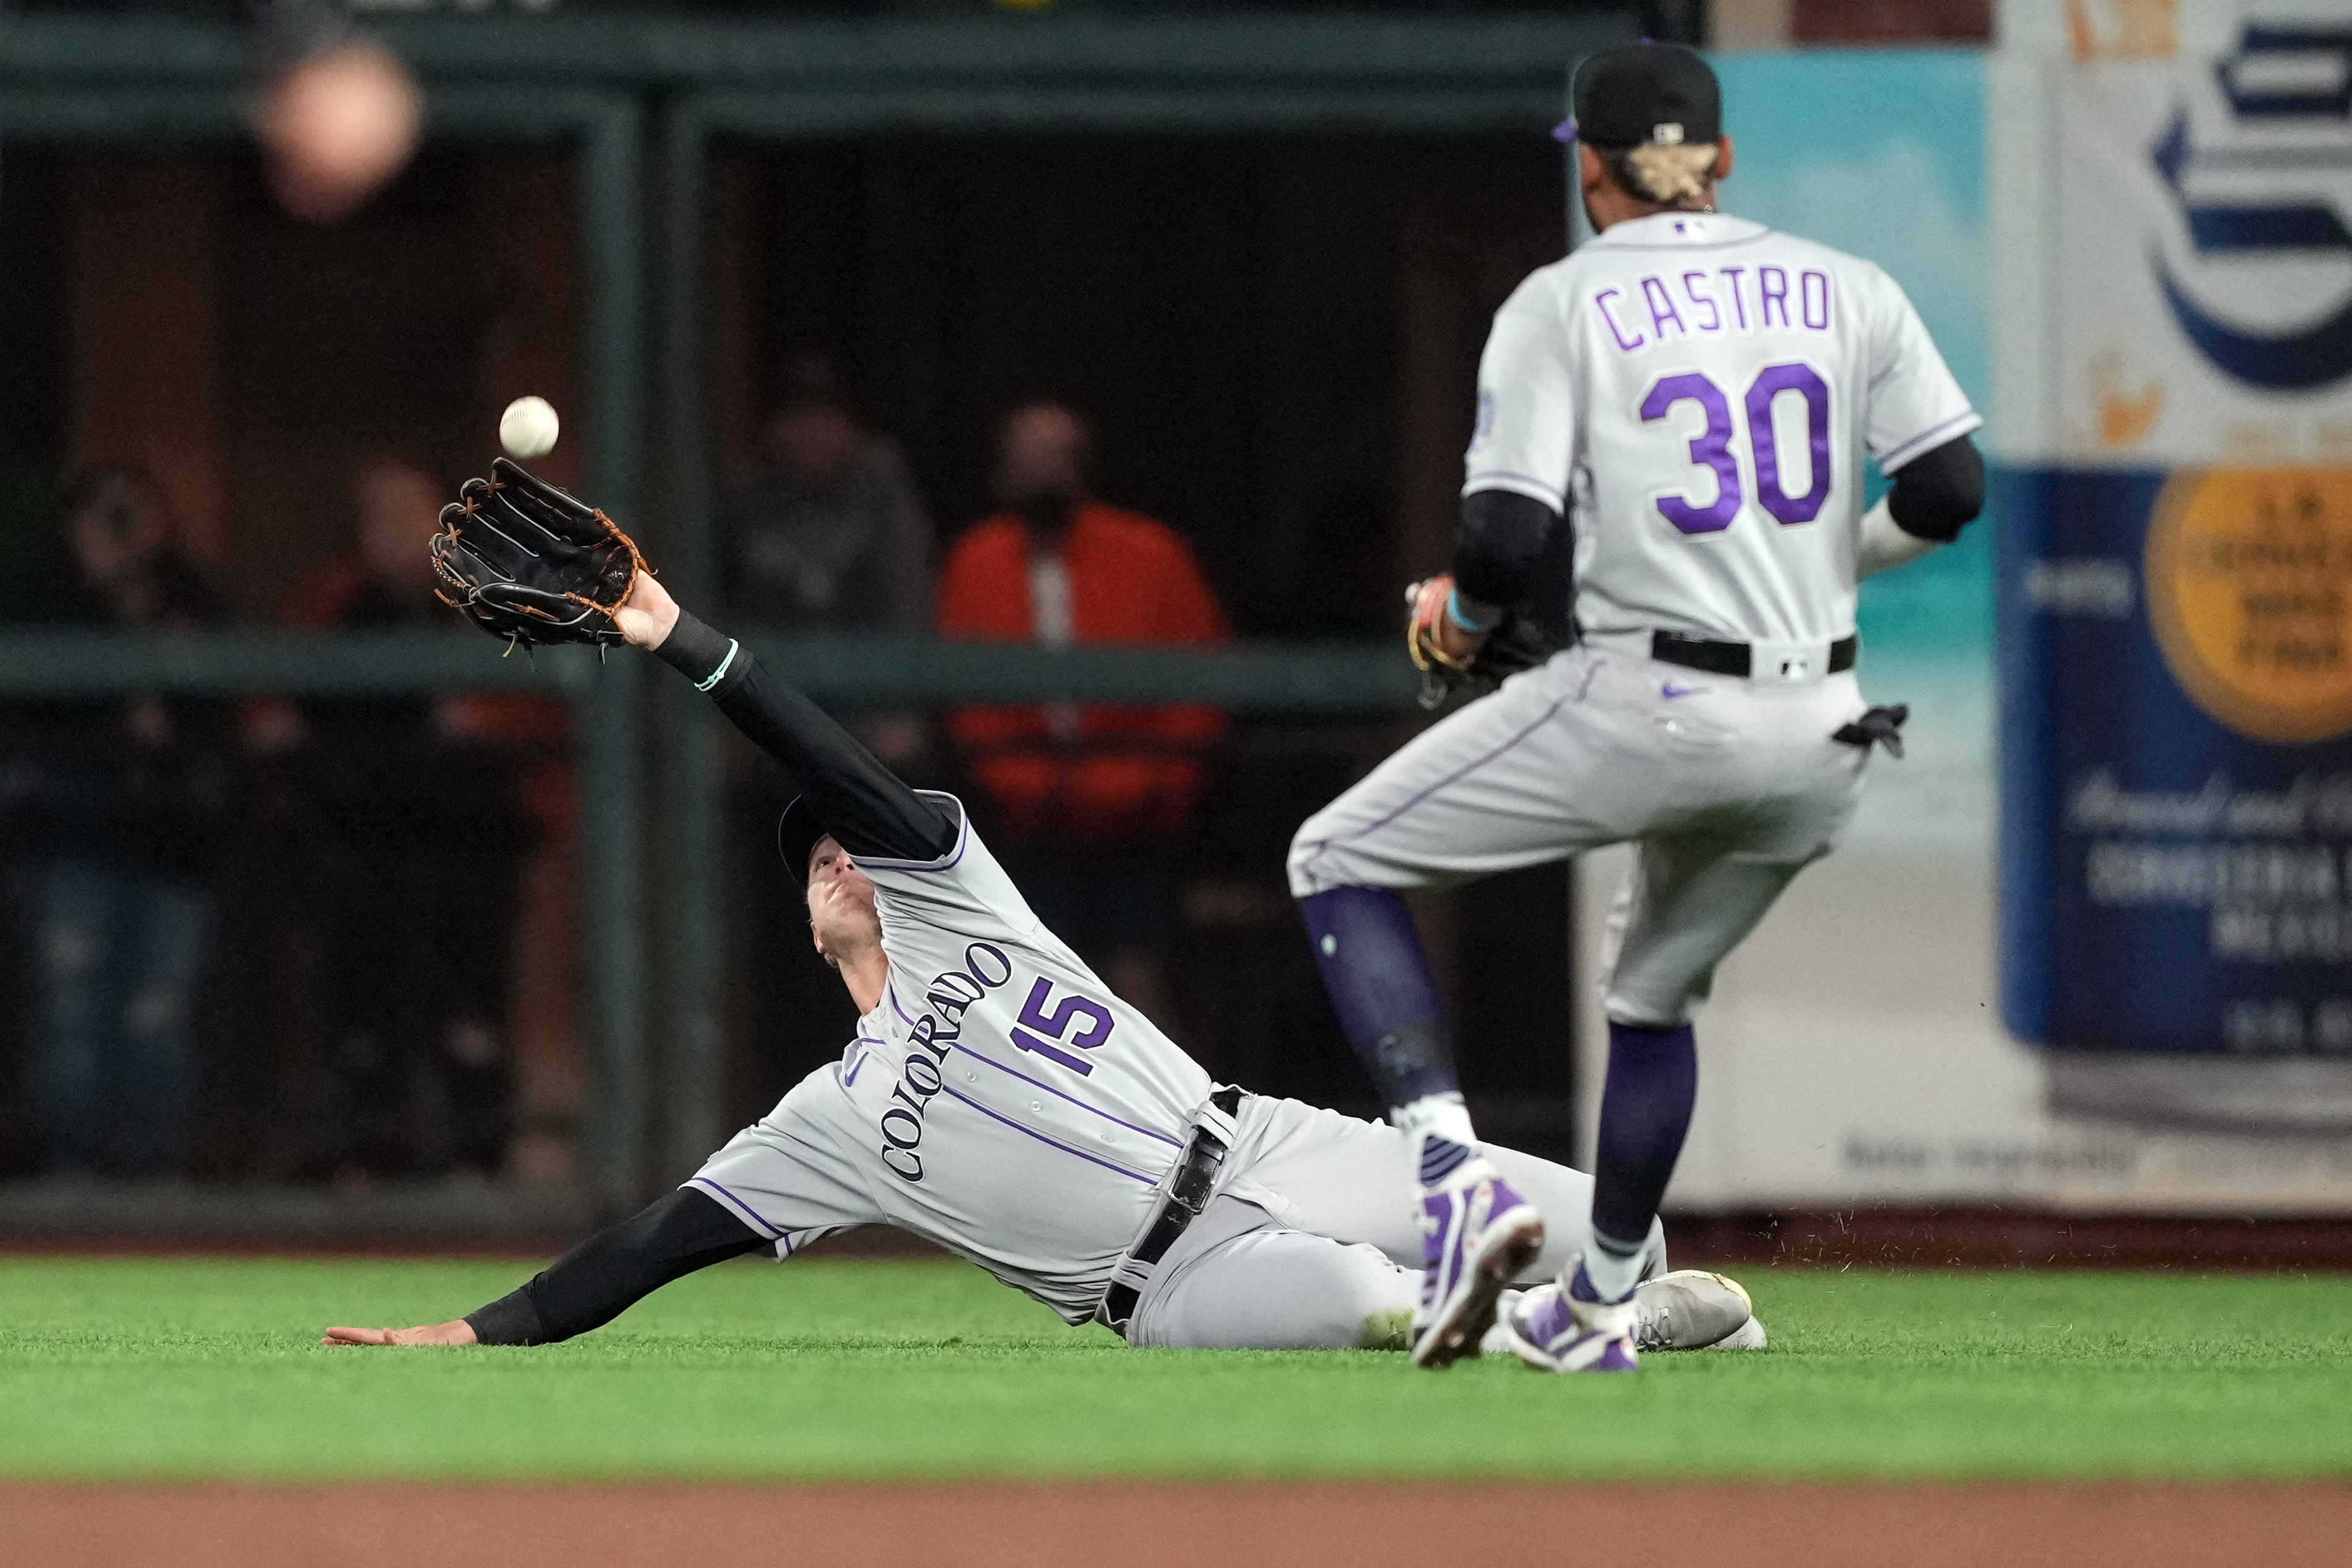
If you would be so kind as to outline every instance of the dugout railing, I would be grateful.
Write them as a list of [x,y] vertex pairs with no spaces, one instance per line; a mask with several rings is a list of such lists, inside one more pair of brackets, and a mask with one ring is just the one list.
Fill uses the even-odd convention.
[[[712,1023],[709,1061],[694,1061],[673,1000],[659,1093],[647,1093],[656,1056],[646,1019],[646,944],[654,930],[721,941],[719,862],[675,862],[656,893],[646,878],[649,836],[680,837],[681,813],[708,810],[715,837],[720,789],[715,730],[688,719],[701,705],[677,704],[653,747],[667,787],[649,803],[643,786],[648,749],[637,744],[644,661],[632,651],[606,658],[576,647],[505,657],[487,640],[425,631],[302,635],[227,631],[146,637],[82,631],[0,630],[0,703],[154,694],[217,698],[257,694],[333,699],[455,690],[535,692],[571,703],[581,716],[584,867],[582,937],[591,979],[595,1082],[586,1169],[604,1207],[632,1202],[645,1176],[645,1136],[659,1124],[666,1146],[684,1138],[694,1072],[708,1073],[714,1096],[719,1041]],[[799,632],[753,626],[743,638],[813,698],[830,706],[1033,700],[1208,701],[1242,715],[1334,716],[1389,713],[1409,708],[1416,683],[1390,643],[1261,643],[1213,653],[948,643],[888,634]],[[671,998],[700,977],[671,971],[663,988]],[[679,733],[692,735],[699,755],[678,755]]]
[[[702,272],[713,142],[841,143],[888,135],[1440,135],[1537,129],[1558,118],[1567,64],[1637,31],[1632,7],[1445,19],[1362,15],[1091,16],[753,23],[613,15],[381,16],[368,23],[415,70],[426,92],[429,138],[467,145],[563,142],[576,148],[586,309],[590,494],[639,528],[683,598],[702,602],[716,576],[705,412]],[[663,1169],[696,1160],[716,1142],[719,1118],[722,784],[718,730],[706,708],[664,689],[648,704],[643,661],[564,651],[502,661],[492,647],[426,633],[304,638],[224,632],[157,639],[0,631],[0,698],[160,691],[326,695],[525,687],[562,697],[581,712],[583,839],[596,846],[581,910],[595,1075],[586,1166],[599,1201],[609,1207],[638,1196],[654,1156]],[[1199,697],[1245,714],[1362,715],[1406,706],[1412,685],[1391,645],[1249,645],[1218,654],[957,646],[892,638],[755,634],[751,639],[827,703]],[[237,29],[181,16],[31,11],[0,26],[0,146],[229,145],[244,135],[250,41]]]

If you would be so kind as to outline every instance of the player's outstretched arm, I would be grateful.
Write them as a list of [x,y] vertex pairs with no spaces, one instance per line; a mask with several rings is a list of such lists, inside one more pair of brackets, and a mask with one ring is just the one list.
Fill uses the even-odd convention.
[[927,862],[947,854],[955,843],[958,825],[890,772],[842,727],[791,685],[770,677],[749,649],[684,612],[652,575],[640,571],[614,621],[628,643],[652,652],[710,695],[722,712],[780,766],[808,799],[817,817],[850,853]]
[[772,1245],[716,1201],[692,1187],[683,1187],[658,1199],[628,1221],[593,1235],[518,1290],[452,1322],[403,1329],[337,1326],[328,1329],[320,1343],[331,1346],[525,1345],[558,1343],[604,1325],[639,1299],[687,1273]]

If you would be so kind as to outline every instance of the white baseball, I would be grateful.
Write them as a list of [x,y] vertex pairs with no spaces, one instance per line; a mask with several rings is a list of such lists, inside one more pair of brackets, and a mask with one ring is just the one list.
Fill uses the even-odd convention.
[[546,400],[534,394],[516,399],[505,408],[498,426],[500,444],[507,455],[517,460],[529,460],[542,456],[556,446],[561,427],[557,413]]

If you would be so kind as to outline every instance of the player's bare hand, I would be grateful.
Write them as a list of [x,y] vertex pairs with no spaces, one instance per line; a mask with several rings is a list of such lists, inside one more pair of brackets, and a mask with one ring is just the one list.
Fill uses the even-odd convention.
[[341,1326],[330,1327],[320,1343],[327,1346],[441,1346],[473,1345],[478,1342],[469,1323],[461,1319],[443,1323],[398,1329]]
[[629,593],[613,615],[613,622],[629,644],[650,650],[658,648],[673,630],[680,613],[678,606],[662,585],[650,574],[640,570],[635,575]]

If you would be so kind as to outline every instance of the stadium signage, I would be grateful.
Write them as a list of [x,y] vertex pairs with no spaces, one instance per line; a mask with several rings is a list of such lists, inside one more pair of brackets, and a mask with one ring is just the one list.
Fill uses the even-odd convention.
[[[2352,232],[2345,223],[2346,162],[2324,128],[2352,122],[2352,25],[2329,27],[2264,26],[2249,22],[2241,29],[2237,47],[2213,66],[2221,130],[2211,141],[2196,137],[2186,99],[2150,153],[2152,164],[2176,205],[2189,262],[2176,264],[2159,246],[2151,251],[2156,276],[2181,335],[2215,368],[2252,387],[2280,392],[2323,387],[2352,374],[2352,267],[2346,267],[2336,302],[2310,319],[2271,330],[2250,329],[2230,319],[2244,291],[2244,261],[2341,258],[2352,264]],[[2182,277],[2203,273],[2202,288]]]
[[2352,23],[2271,5],[2180,0],[2163,26],[2078,30],[2070,56],[2047,62],[2046,120],[2004,143],[1993,180],[2052,197],[2021,238],[2039,246],[2042,348],[2012,334],[2002,350],[2031,421],[2008,431],[2000,502],[2003,683],[2003,1012],[2011,1033],[2067,1055],[2058,1108],[2122,1114],[2084,1084],[2130,1084],[2131,1114],[2284,1124],[2289,1107],[2252,1090],[2217,1097],[2183,1057],[2352,1058]]

